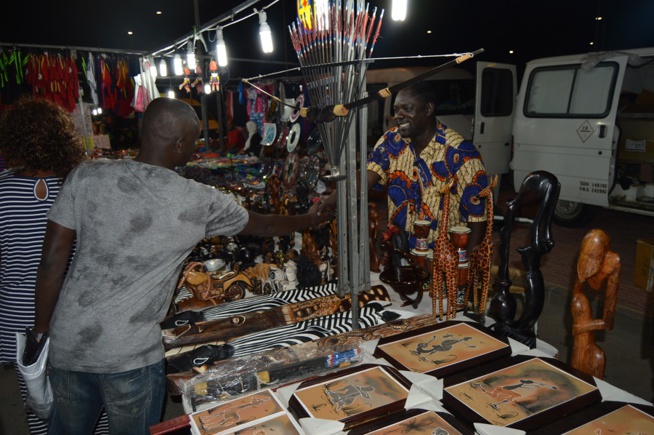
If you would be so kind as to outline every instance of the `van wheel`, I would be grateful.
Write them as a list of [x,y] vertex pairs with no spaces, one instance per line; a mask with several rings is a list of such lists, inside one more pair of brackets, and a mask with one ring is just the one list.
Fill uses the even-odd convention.
[[554,222],[562,226],[569,227],[578,227],[590,223],[597,213],[598,207],[571,201],[559,200],[556,205],[553,217]]

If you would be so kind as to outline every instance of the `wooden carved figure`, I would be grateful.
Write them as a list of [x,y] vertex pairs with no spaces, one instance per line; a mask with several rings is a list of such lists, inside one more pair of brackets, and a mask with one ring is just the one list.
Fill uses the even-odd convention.
[[[603,379],[606,361],[604,351],[595,344],[595,331],[613,329],[614,317],[618,291],[621,262],[619,255],[610,250],[610,240],[608,235],[600,229],[593,229],[588,232],[582,241],[577,266],[577,277],[574,285],[571,306],[573,321],[572,327],[573,345],[571,363],[573,367],[597,378]],[[604,285],[604,306],[602,318],[594,318],[590,303],[584,292],[586,287],[596,291],[601,291]]]
[[[545,171],[534,171],[526,176],[516,198],[508,202],[504,215],[503,225],[500,231],[500,241],[499,250],[500,262],[497,277],[493,285],[497,292],[491,301],[487,312],[488,316],[497,321],[491,328],[503,336],[510,337],[532,348],[536,348],[536,338],[535,325],[543,309],[545,290],[543,276],[540,270],[540,263],[542,256],[550,252],[555,245],[551,230],[552,217],[560,192],[560,184],[554,175]],[[536,205],[540,206],[531,225],[529,245],[516,249],[520,255],[525,272],[524,276],[525,300],[522,312],[518,319],[515,319],[517,312],[517,303],[514,296],[510,293],[509,264],[510,241],[513,223],[519,216],[523,208]]]
[[456,311],[457,285],[458,269],[458,254],[457,250],[450,240],[448,232],[448,222],[450,197],[451,191],[454,181],[451,180],[442,191],[442,212],[440,220],[438,223],[438,232],[437,237],[434,243],[433,258],[432,301],[432,314],[435,318],[437,312],[440,319],[442,319],[443,313],[443,285],[446,284],[447,294],[447,320],[454,318]]
[[[489,185],[478,194],[479,199],[486,198],[487,222],[484,238],[477,248],[469,253],[469,259],[468,284],[464,301],[468,302],[471,292],[473,300],[473,311],[476,306],[478,315],[482,315],[486,307],[490,281],[491,264],[493,252],[493,239],[492,234],[493,228],[494,212],[493,189],[497,186],[498,176],[491,178]],[[477,292],[481,289],[480,293]]]

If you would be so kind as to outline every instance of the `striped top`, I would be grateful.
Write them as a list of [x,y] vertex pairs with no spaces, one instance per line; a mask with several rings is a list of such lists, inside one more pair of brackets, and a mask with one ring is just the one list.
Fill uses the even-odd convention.
[[[36,273],[40,260],[48,213],[59,191],[61,183],[56,176],[40,178],[16,175],[13,170],[0,172],[0,363],[16,361],[15,332],[23,332],[25,328],[33,326],[35,309],[34,292]],[[46,194],[43,199],[36,198],[36,190],[39,182],[45,183]]]

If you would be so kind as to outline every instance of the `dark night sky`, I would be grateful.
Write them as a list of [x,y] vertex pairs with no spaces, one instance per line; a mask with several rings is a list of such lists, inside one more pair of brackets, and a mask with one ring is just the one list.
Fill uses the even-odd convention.
[[[471,51],[482,47],[486,50],[480,59],[521,64],[536,57],[592,51],[654,46],[654,1],[646,0],[410,0],[407,21],[394,23],[390,18],[390,0],[371,0],[369,5],[387,9],[374,57],[445,53]],[[7,2],[1,10],[0,41],[4,43],[110,48],[151,52],[166,46],[192,31],[194,20],[194,0],[116,0],[104,2],[93,0],[72,0]],[[295,0],[281,0],[268,9],[268,21],[275,36],[275,53],[268,55],[261,53],[257,34],[258,20],[254,17],[226,28],[224,34],[230,56],[264,62],[234,62],[230,64],[232,76],[250,76],[284,68],[283,64],[270,64],[270,61],[297,63],[297,59],[290,45],[287,26],[296,17]],[[198,0],[201,26],[244,2],[240,0]],[[377,63],[371,67],[408,64],[404,61]],[[269,4],[273,0],[262,0],[254,6],[260,8]],[[422,61],[412,63],[439,64],[438,60]],[[604,18],[599,23],[594,18],[599,14]],[[135,32],[132,36],[127,35],[128,30]],[[250,9],[235,18],[249,13]],[[159,9],[163,14],[155,15]]]

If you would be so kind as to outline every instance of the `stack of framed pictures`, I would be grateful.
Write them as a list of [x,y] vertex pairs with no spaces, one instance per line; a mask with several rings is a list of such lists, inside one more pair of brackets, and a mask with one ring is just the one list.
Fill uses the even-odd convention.
[[301,428],[276,397],[270,390],[264,390],[256,393],[220,403],[220,404],[207,410],[191,414],[191,432],[195,435],[224,435],[238,433],[275,433],[289,435],[300,435],[304,433]]
[[569,435],[600,434],[654,434],[654,407],[645,405],[606,401],[581,411],[545,426],[533,432],[534,435],[564,434]]
[[524,356],[516,356],[511,358],[495,361],[474,369],[444,379],[443,403],[455,416],[473,423],[477,422],[529,431],[536,429],[554,420],[560,419],[582,409],[599,403],[602,398],[593,378],[555,359]]
[[510,357],[511,349],[506,339],[496,334],[480,324],[454,321],[449,321],[415,330],[393,336],[380,339],[373,356],[386,360],[399,370],[407,370],[419,373],[423,373],[441,378],[466,370],[497,359]]
[[386,418],[374,421],[357,427],[348,432],[348,435],[360,435],[364,434],[383,435],[394,435],[420,433],[428,434],[449,435],[472,435],[473,431],[464,426],[450,415],[446,413],[417,409],[412,409],[391,415]]
[[338,421],[344,424],[344,429],[348,430],[354,427],[402,410],[408,396],[411,383],[392,367],[381,366],[370,364],[364,364],[359,366],[339,371],[335,373],[310,380],[301,383],[289,400],[289,409],[297,419],[308,417]]

